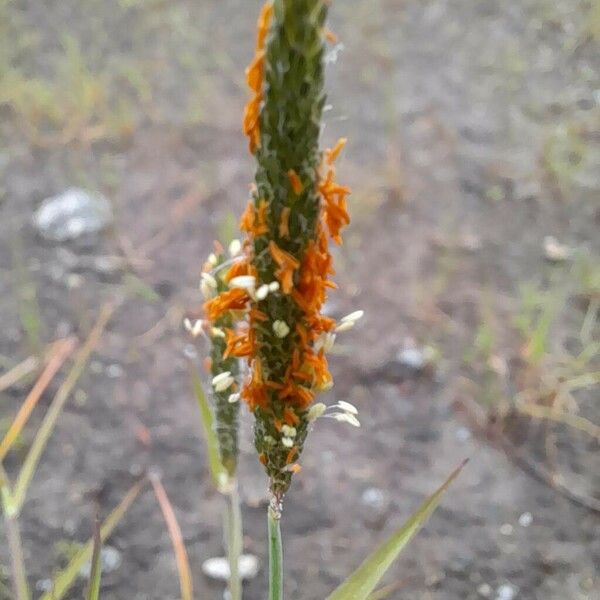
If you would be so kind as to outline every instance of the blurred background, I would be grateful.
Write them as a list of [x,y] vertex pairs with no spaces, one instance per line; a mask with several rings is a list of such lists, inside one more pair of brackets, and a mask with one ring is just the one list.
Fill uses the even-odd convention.
[[[352,186],[352,224],[336,256],[338,289],[326,307],[336,317],[361,307],[367,313],[358,327],[344,336],[331,359],[336,385],[324,401],[349,400],[358,406],[363,427],[352,431],[330,419],[312,433],[285,507],[284,531],[288,598],[321,600],[466,456],[472,461],[423,532],[387,576],[389,599],[597,600],[600,596],[600,335],[600,3],[596,0],[333,0],[329,24],[340,40],[327,54],[328,107],[323,147],[346,135],[350,139],[338,169],[339,180]],[[258,0],[0,0],[0,438],[32,385],[33,372],[13,382],[1,377],[60,338],[87,335],[104,302],[118,306],[61,416],[33,482],[20,520],[34,597],[47,588],[48,579],[89,536],[94,504],[106,515],[144,469],[157,468],[176,511],[192,563],[198,597],[221,598],[223,586],[201,574],[202,561],[222,553],[220,526],[221,499],[210,485],[197,407],[189,386],[188,361],[200,364],[207,348],[184,333],[181,319],[199,305],[198,274],[215,237],[226,243],[235,236],[254,168],[240,125],[246,92],[243,72],[253,53]],[[167,599],[179,598],[174,556],[155,497],[147,489],[134,504],[105,547],[104,599]],[[265,560],[265,478],[253,452],[247,415],[241,454],[246,550]],[[3,466],[14,477],[62,375],[52,383]],[[245,586],[248,600],[265,598],[265,568]],[[8,550],[0,544],[0,598],[8,598]],[[81,597],[84,579],[70,597]]]

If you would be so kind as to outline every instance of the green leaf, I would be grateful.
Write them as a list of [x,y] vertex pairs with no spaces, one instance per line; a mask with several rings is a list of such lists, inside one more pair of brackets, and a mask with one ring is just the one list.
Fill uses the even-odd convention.
[[369,556],[348,579],[344,582],[329,596],[327,600],[366,600],[373,591],[380,580],[399,554],[420,529],[434,511],[444,493],[463,468],[467,460],[455,470],[441,487],[423,503],[415,513],[394,533]]
[[[51,590],[43,595],[39,600],[61,600],[77,578],[83,565],[90,559],[93,553],[94,544],[94,540],[90,539],[80,550],[63,570],[59,572],[53,580]],[[121,502],[110,514],[106,519],[100,528],[100,539],[102,543],[107,539],[118,524],[139,494],[147,480],[141,480],[132,486]]]
[[94,526],[93,547],[91,566],[91,570],[88,591],[86,596],[87,600],[98,600],[99,598],[101,577],[101,555],[102,541],[100,533],[100,526],[97,519]]
[[207,448],[208,460],[211,476],[217,489],[222,490],[227,481],[227,473],[221,462],[218,441],[214,428],[214,420],[211,408],[207,400],[199,377],[195,369],[190,368],[192,387],[197,400],[201,415],[201,419]]

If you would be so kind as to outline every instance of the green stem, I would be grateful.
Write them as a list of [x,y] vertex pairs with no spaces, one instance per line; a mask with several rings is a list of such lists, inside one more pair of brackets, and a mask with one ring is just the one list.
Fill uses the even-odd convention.
[[270,506],[268,509],[268,527],[269,549],[269,600],[283,600],[283,557],[280,524],[281,514]]
[[228,560],[230,568],[229,591],[231,600],[241,600],[242,596],[242,585],[239,572],[239,562],[243,547],[242,519],[240,505],[237,482],[233,481],[231,491],[227,494],[228,500],[224,521],[224,527],[226,538],[226,545]]

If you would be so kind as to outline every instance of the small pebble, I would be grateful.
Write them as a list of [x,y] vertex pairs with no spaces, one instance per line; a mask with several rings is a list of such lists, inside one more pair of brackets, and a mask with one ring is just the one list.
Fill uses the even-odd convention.
[[193,359],[197,358],[198,354],[196,348],[191,344],[186,344],[186,345],[183,350],[184,355],[189,359]]
[[513,532],[513,527],[511,524],[505,523],[500,528],[500,533],[503,535],[508,536],[512,534]]
[[469,440],[472,436],[470,430],[464,427],[460,427],[456,432],[456,439],[461,442],[465,442]]
[[503,584],[497,588],[496,593],[496,600],[512,600],[515,598],[517,590],[515,587],[509,584]]
[[[228,581],[230,574],[229,564],[227,559],[223,557],[216,557],[205,560],[202,566],[202,570],[205,575],[211,578],[223,581]],[[242,554],[239,560],[239,574],[242,579],[252,579],[257,575],[259,568],[259,561],[256,556],[249,554]]]
[[106,372],[109,378],[119,378],[123,375],[124,371],[120,364],[112,364],[107,367]]
[[489,584],[485,583],[483,583],[478,587],[477,591],[479,595],[483,597],[488,598],[491,596],[492,592],[492,588]]
[[384,491],[380,489],[376,488],[367,488],[363,493],[361,497],[361,502],[366,506],[374,510],[380,511],[385,509],[387,505],[387,499]]
[[[120,551],[113,547],[108,545],[101,548],[100,556],[102,573],[107,574],[117,570],[122,565],[122,555]],[[89,578],[91,570],[91,562],[88,562],[83,565],[79,572],[80,576],[86,579]]]
[[525,527],[529,527],[531,524],[533,520],[532,514],[529,512],[523,512],[525,513],[521,514],[518,521],[520,526]]

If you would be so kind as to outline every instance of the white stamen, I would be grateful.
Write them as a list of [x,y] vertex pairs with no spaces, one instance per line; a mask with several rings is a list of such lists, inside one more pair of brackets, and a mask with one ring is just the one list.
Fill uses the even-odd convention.
[[340,408],[346,412],[355,415],[359,414],[358,413],[358,409],[352,404],[348,402],[341,400],[339,400],[337,404]]
[[338,421],[343,422],[349,423],[351,425],[356,427],[360,427],[360,423],[357,418],[353,415],[344,411],[343,413],[338,413],[330,415],[333,418]]
[[211,330],[211,335],[214,337],[225,338],[226,336],[225,332],[221,329],[216,327],[212,327]]
[[262,284],[256,291],[255,295],[256,299],[260,301],[265,299],[269,293],[269,285],[266,284]]
[[277,320],[273,322],[272,328],[275,334],[278,338],[285,338],[289,334],[290,330],[289,326],[283,320]]
[[272,294],[273,293],[279,290],[280,286],[279,282],[275,281],[274,281],[269,284],[269,290]]
[[327,407],[324,403],[315,403],[310,409],[307,415],[308,422],[312,422],[322,416],[325,411],[326,411]]
[[241,288],[247,290],[254,290],[256,282],[255,277],[250,275],[243,275],[232,278],[229,283],[229,286],[233,288]]
[[205,272],[204,271],[201,275],[201,277],[202,281],[206,282],[206,283],[210,288],[215,289],[217,288],[217,282],[215,278],[209,273]]
[[217,256],[213,253],[212,253],[208,255],[207,262],[213,267],[217,265],[218,260]]
[[282,431],[285,436],[290,438],[294,438],[296,436],[297,432],[295,428],[287,425],[288,424],[284,424],[283,426],[282,424]]
[[350,330],[354,327],[355,323],[355,321],[344,321],[339,324],[335,329],[336,332],[339,333],[345,332]]
[[364,315],[364,310],[357,310],[343,317],[342,317],[341,321],[342,323],[347,322],[355,322],[362,318]]
[[217,288],[217,284],[216,280],[213,276],[208,273],[201,273],[200,289],[204,297],[208,299],[214,296],[215,291]]
[[199,336],[199,335],[203,333],[203,321],[198,319],[193,322],[188,318],[185,318],[183,321],[184,328],[195,338]]
[[241,241],[238,239],[233,239],[229,245],[228,250],[231,257],[235,257],[236,256],[241,252],[242,246]]
[[229,371],[225,371],[215,376],[212,380],[212,384],[216,392],[222,392],[229,388],[234,382],[234,379]]
[[314,348],[317,352],[323,349],[325,353],[329,352],[332,348],[335,342],[336,336],[333,332],[323,332],[317,339],[314,344]]
[[240,394],[241,393],[237,392],[229,395],[228,399],[228,403],[233,404],[238,402],[240,398]]
[[293,439],[292,439],[288,437],[283,437],[281,440],[282,444],[286,447],[289,448],[293,447],[294,443]]

